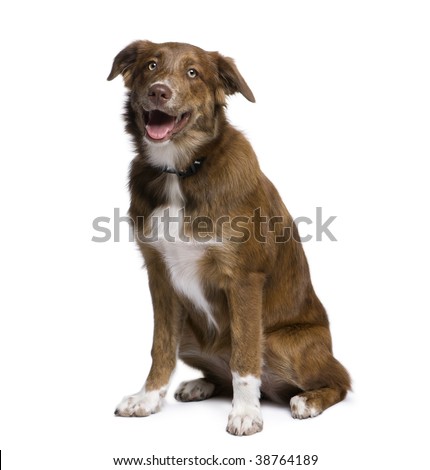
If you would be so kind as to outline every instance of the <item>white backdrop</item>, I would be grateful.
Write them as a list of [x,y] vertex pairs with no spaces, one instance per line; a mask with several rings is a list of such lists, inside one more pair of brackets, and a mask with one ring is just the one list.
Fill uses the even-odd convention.
[[[4,469],[113,469],[113,457],[192,456],[246,457],[249,468],[255,468],[256,454],[318,454],[317,469],[424,468],[426,464],[423,427],[428,426],[428,271],[429,256],[428,175],[430,109],[429,10],[427,1],[366,1],[249,2],[219,0],[211,4],[191,0],[60,2],[41,0],[3,3],[0,8],[1,68],[0,106],[2,130],[0,142],[1,240],[1,322],[0,326],[1,382],[0,444]],[[335,354],[351,372],[355,388],[345,401],[312,420],[294,421],[286,408],[263,404],[264,432],[248,438],[236,438],[224,432],[230,401],[217,399],[195,404],[177,404],[171,396],[177,383],[197,374],[179,365],[163,412],[146,419],[116,419],[112,413],[122,396],[139,390],[149,366],[152,326],[152,314],[146,279],[140,258],[124,227],[122,242],[93,243],[92,220],[99,216],[113,217],[115,207],[125,215],[128,208],[127,169],[133,153],[120,116],[124,99],[122,80],[106,81],[114,55],[134,39],[186,41],[233,57],[258,100],[253,105],[240,96],[230,98],[229,119],[248,135],[258,154],[262,168],[278,188],[293,216],[315,217],[316,207],[323,207],[323,216],[338,216],[330,228],[338,240],[305,243],[315,287],[331,318]],[[302,235],[313,232],[302,224]]]

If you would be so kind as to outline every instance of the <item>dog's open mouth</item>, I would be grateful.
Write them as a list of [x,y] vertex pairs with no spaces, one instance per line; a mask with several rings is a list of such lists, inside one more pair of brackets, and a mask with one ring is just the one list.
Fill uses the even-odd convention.
[[187,112],[177,116],[171,116],[159,110],[153,110],[145,113],[145,126],[147,135],[151,140],[159,142],[165,141],[170,139],[172,135],[176,134],[184,128],[189,119],[191,114]]

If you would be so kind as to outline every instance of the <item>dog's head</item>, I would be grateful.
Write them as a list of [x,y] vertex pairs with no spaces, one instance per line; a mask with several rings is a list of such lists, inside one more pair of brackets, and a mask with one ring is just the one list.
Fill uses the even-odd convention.
[[231,59],[223,56],[217,52],[207,52],[192,45],[180,43],[167,43],[157,44],[147,41],[136,41],[125,48],[115,57],[108,81],[122,73],[126,87],[130,90],[130,104],[134,112],[136,124],[147,141],[156,144],[172,140],[178,143],[187,136],[197,142],[203,142],[208,136],[213,134],[216,115],[226,103],[226,96],[238,92],[251,102],[255,101],[253,94]]

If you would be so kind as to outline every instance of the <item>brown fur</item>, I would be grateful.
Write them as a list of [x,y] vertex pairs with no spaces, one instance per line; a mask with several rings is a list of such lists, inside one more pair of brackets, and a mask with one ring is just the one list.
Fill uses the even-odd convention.
[[[243,217],[243,222],[237,226],[226,223],[221,227],[216,224],[204,227],[211,237],[223,237],[224,243],[208,247],[198,267],[205,295],[212,308],[218,329],[208,327],[207,319],[186,297],[175,291],[162,255],[151,243],[138,242],[148,270],[155,320],[152,355],[153,362],[146,384],[146,390],[157,390],[168,382],[175,365],[178,347],[180,358],[188,364],[201,370],[208,381],[215,384],[218,391],[231,390],[231,370],[243,376],[251,374],[262,379],[262,396],[280,402],[286,402],[298,391],[319,412],[343,399],[350,387],[350,379],[345,369],[333,356],[327,315],[312,286],[307,262],[292,219],[275,188],[260,170],[254,151],[244,135],[230,125],[225,116],[226,95],[238,92],[254,102],[252,93],[231,59],[189,45],[177,43],[154,44],[148,41],[137,41],[121,51],[115,59],[109,80],[121,73],[129,92],[126,108],[126,129],[132,135],[137,155],[130,168],[131,216],[135,222],[137,237],[148,229],[146,220],[156,209],[169,203],[165,188],[175,176],[164,173],[149,161],[143,110],[148,107],[148,91],[153,83],[168,79],[179,97],[175,105],[177,114],[192,110],[191,118],[183,130],[171,136],[171,140],[181,151],[178,166],[184,170],[197,158],[205,156],[204,164],[195,175],[178,180],[184,199],[185,214],[192,220],[203,216],[214,222],[223,217]],[[259,225],[265,241],[261,242],[255,234],[255,209],[267,220]],[[187,234],[196,235],[197,224],[189,223],[186,227]],[[191,67],[199,72],[198,77],[192,79],[185,73]],[[157,61],[157,69],[150,73],[147,66],[151,60]],[[275,237],[284,233],[293,235],[276,242]],[[227,241],[228,236],[237,238],[242,242]],[[277,216],[277,224],[266,221]]]

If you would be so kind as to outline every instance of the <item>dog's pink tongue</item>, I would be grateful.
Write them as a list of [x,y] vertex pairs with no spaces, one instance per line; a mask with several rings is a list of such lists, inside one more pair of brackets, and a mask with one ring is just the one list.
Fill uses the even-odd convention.
[[150,112],[149,116],[149,120],[146,126],[146,129],[149,136],[150,137],[155,140],[160,140],[164,138],[173,130],[175,123],[175,117],[168,115],[160,111],[156,110]]

